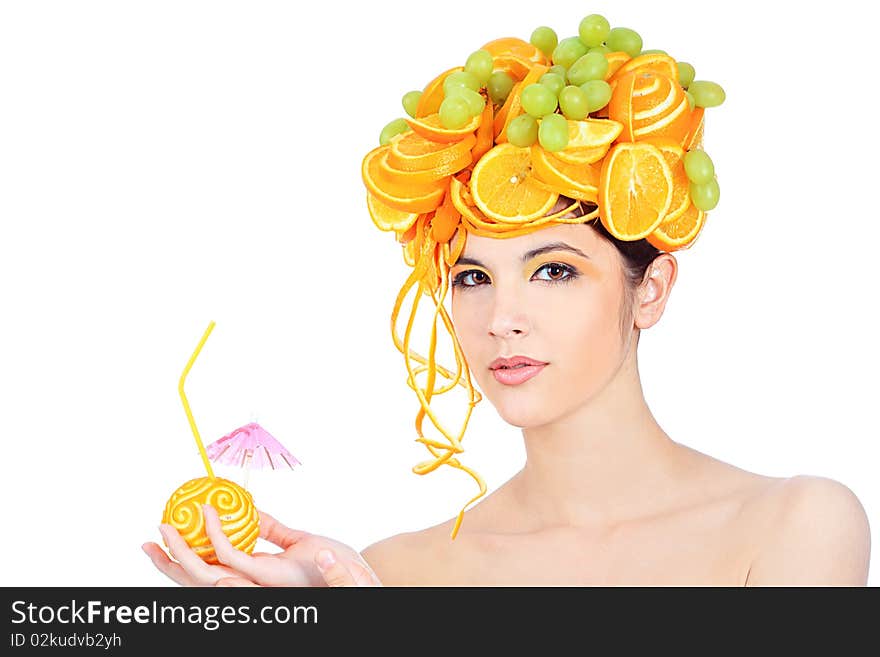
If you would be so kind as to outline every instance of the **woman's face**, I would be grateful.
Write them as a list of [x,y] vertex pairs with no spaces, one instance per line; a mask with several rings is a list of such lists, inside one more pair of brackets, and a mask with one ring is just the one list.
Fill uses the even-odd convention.
[[[513,238],[493,238],[468,235],[465,250],[450,272],[452,283],[452,316],[457,336],[475,380],[505,421],[518,427],[539,426],[570,413],[601,391],[615,374],[625,354],[625,341],[619,329],[626,295],[620,254],[587,224],[559,224]],[[491,368],[495,358],[525,356],[547,364],[534,370],[539,373],[518,384],[509,380],[514,371],[496,375]]]

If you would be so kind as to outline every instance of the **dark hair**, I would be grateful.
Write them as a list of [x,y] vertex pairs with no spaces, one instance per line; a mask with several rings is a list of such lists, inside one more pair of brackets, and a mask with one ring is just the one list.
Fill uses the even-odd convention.
[[[620,314],[620,335],[625,339],[628,329],[632,321],[632,309],[634,298],[633,294],[636,289],[644,280],[647,270],[657,256],[663,252],[645,239],[630,241],[620,240],[612,235],[606,228],[599,217],[583,223],[592,228],[601,237],[615,247],[621,257],[624,280],[624,296],[622,300],[622,310]],[[595,205],[587,207],[582,203],[575,216],[586,213],[590,210],[595,209]],[[640,336],[640,331],[637,335],[637,343]]]
[[598,234],[609,242],[618,250],[622,257],[624,273],[628,287],[632,290],[642,282],[649,266],[659,254],[664,253],[645,239],[630,241],[625,241],[617,239],[609,232],[599,218],[592,221],[587,222]]

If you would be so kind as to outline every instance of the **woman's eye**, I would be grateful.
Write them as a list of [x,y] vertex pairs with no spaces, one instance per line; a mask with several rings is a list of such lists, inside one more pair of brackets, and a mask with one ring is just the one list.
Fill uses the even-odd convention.
[[546,272],[549,277],[539,277],[539,280],[542,280],[554,282],[561,282],[573,278],[575,274],[570,267],[557,263],[548,263],[540,268],[536,273],[536,277],[540,272]]
[[463,287],[472,287],[483,284],[488,278],[485,273],[477,270],[472,270],[470,271],[462,272],[455,277],[454,282],[455,285],[459,285]]

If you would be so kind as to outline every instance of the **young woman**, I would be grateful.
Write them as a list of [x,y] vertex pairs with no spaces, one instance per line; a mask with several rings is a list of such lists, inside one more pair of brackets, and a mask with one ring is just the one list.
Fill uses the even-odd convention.
[[[384,187],[381,179],[393,166],[374,173],[364,164],[373,218],[379,228],[395,231],[421,283],[416,295],[431,296],[439,313],[447,286],[452,286],[451,331],[460,367],[456,375],[440,374],[470,389],[470,376],[505,421],[522,429],[527,461],[519,472],[476,505],[444,523],[380,540],[360,552],[333,539],[288,528],[261,511],[261,535],[284,551],[249,555],[230,546],[213,509],[205,508],[207,531],[222,565],[206,565],[171,527],[162,530],[174,561],[154,542],[143,546],[157,568],[181,585],[474,585],[865,585],[869,574],[870,536],[866,514],[855,494],[843,484],[822,476],[768,477],[727,464],[673,440],[654,419],[642,392],[637,355],[640,332],[659,322],[676,282],[677,261],[670,251],[690,245],[703,224],[703,210],[691,212],[698,222],[684,239],[672,240],[672,225],[705,201],[685,177],[681,196],[677,177],[685,174],[683,153],[699,149],[692,120],[674,142],[646,141],[651,147],[606,144],[602,163],[582,145],[567,151],[568,161],[552,155],[562,149],[540,136],[527,150],[527,138],[509,134],[515,150],[497,138],[511,126],[509,99],[494,99],[490,89],[480,124],[494,126],[487,149],[475,145],[467,167],[452,172],[433,209],[424,209],[433,188],[412,182],[412,202],[400,198],[400,189],[414,180],[410,166]],[[667,59],[626,56],[621,64],[635,69],[634,79],[601,72],[618,90],[630,83],[632,97],[608,102],[591,118],[567,121],[584,130],[605,128],[645,90],[670,81],[662,72]],[[525,60],[514,95],[541,79],[551,61],[525,43],[506,38],[483,47],[498,61]],[[444,463],[465,469],[453,455],[463,452],[452,435],[448,448],[419,431],[435,458],[420,469],[424,474]],[[418,389],[425,414],[441,429],[430,410],[437,370],[427,357],[428,384]],[[529,167],[489,175],[502,153],[529,163]],[[631,204],[627,227],[613,219],[617,203]],[[664,107],[673,107],[686,92],[674,82]],[[628,179],[615,162],[628,158],[633,172]],[[430,100],[421,100],[416,116],[430,115]],[[672,154],[668,171],[659,163],[662,149]],[[615,184],[629,195],[620,202],[612,197]],[[656,158],[650,166],[637,164],[639,154]],[[575,169],[562,165],[580,157],[586,160]],[[654,202],[663,204],[662,212],[650,214]]]

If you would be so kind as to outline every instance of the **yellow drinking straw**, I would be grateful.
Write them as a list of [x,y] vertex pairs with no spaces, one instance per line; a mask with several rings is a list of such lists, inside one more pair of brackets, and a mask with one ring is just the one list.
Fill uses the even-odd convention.
[[189,423],[193,433],[204,464],[211,480],[215,479],[206,451],[201,439],[185,394],[184,389],[185,379],[215,325],[213,319],[208,326],[186,366],[180,379],[178,388]]

